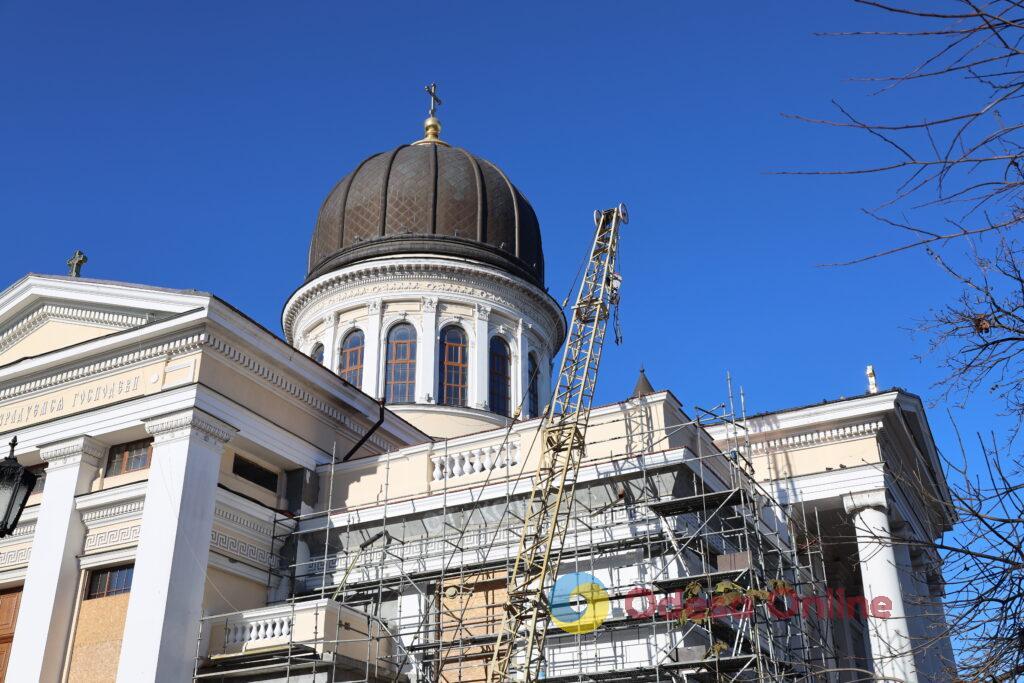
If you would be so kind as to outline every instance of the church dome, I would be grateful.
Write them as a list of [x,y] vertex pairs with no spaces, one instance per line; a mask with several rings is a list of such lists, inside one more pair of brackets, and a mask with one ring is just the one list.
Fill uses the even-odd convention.
[[417,254],[440,255],[474,259],[521,277],[543,288],[544,264],[539,223],[531,205],[497,166],[460,148],[450,147],[436,137],[441,125],[433,118],[427,120],[427,137],[420,141],[371,156],[362,162],[330,191],[320,210],[310,248],[307,281],[359,261],[379,257]]

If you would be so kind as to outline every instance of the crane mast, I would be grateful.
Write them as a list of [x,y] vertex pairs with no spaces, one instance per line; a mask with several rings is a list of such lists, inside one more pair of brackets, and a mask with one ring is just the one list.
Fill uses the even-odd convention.
[[613,306],[617,305],[621,278],[615,270],[620,226],[628,221],[625,205],[595,213],[596,230],[587,268],[577,296],[553,399],[542,429],[542,452],[534,478],[534,486],[527,504],[517,554],[511,570],[503,619],[495,644],[488,676],[489,683],[505,683],[510,680],[531,683],[538,680],[544,656],[544,642],[549,623],[549,607],[545,592],[556,576],[570,517],[577,475],[585,452],[585,439],[609,317]]

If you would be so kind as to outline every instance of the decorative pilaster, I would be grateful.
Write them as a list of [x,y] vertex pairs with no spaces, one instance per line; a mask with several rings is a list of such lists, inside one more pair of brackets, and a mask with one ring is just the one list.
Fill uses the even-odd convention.
[[380,398],[382,394],[381,364],[386,340],[382,339],[381,320],[382,308],[380,300],[375,300],[368,304],[367,318],[363,327],[364,333],[364,351],[363,382],[362,391],[375,398]]
[[48,463],[46,481],[37,521],[35,537],[26,576],[7,675],[9,680],[51,682],[57,683],[60,677],[75,607],[79,570],[77,557],[83,552],[85,528],[75,507],[75,496],[87,492],[107,451],[100,443],[88,436],[81,436],[70,440],[44,446],[40,450],[41,458]]
[[337,344],[339,343],[336,337],[337,331],[337,317],[334,313],[324,316],[323,322],[325,329],[322,339],[324,346],[324,366],[333,372],[337,372],[338,354]]
[[435,371],[438,360],[437,339],[438,334],[437,323],[437,297],[421,297],[422,319],[422,329],[418,341],[418,351],[416,369],[416,402],[421,403],[433,403],[437,401],[435,381]]
[[216,491],[223,447],[238,430],[207,413],[194,408],[155,418],[146,422],[146,428],[155,440],[131,595],[129,600],[118,672],[118,682],[188,680],[191,675],[202,605],[204,583],[207,569]]
[[470,363],[468,406],[484,410],[487,406],[489,381],[489,320],[491,307],[481,304],[476,304],[474,319],[474,333],[475,345]]
[[893,539],[888,519],[888,503],[885,490],[849,494],[843,497],[845,511],[852,517],[856,533],[863,587],[868,606],[867,625],[874,669],[877,674],[908,683],[918,683],[918,677],[909,633]]

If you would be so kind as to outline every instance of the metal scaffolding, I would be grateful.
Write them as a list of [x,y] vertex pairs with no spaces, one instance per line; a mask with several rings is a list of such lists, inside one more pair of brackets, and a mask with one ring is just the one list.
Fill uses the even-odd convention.
[[[354,507],[334,486],[341,461],[328,465],[324,510],[280,521],[268,574],[269,609],[204,618],[197,648],[196,680],[314,681],[323,683],[397,681],[464,683],[549,682],[828,681],[833,664],[829,616],[801,610],[802,597],[827,595],[817,519],[794,519],[755,478],[742,412],[737,416],[732,398],[711,411],[695,408],[692,418],[671,407],[673,423],[657,426],[650,397],[636,396],[619,405],[616,417],[595,423],[592,403],[606,327],[617,299],[620,279],[615,271],[618,228],[626,213],[622,206],[595,214],[596,229],[549,414],[481,437],[490,442],[484,460],[448,454],[449,441],[443,441],[434,487],[414,504],[391,490],[409,471],[392,473],[392,456],[382,455],[384,474],[377,502]],[[704,428],[724,425],[729,443],[716,445]],[[513,448],[512,434],[532,443],[526,448]]]
[[[545,681],[828,681],[832,660],[830,620],[802,611],[779,619],[800,597],[826,595],[817,518],[796,518],[753,478],[742,421],[723,406],[655,430],[644,397],[623,402],[619,416],[601,424],[615,426],[615,435],[599,444],[613,453],[599,462],[584,462],[574,485],[572,510],[560,548],[559,575],[581,572],[598,578],[608,595],[609,613],[596,629],[582,634],[550,628],[544,647],[543,676]],[[346,682],[397,681],[486,682],[500,631],[532,482],[509,446],[513,425],[507,429],[487,478],[467,488],[449,467],[431,507],[419,513],[392,497],[392,459],[385,455],[382,503],[354,509],[332,499],[336,466],[325,472],[329,493],[324,510],[281,521],[267,587],[278,598],[272,618],[254,621],[244,613],[206,617],[197,647],[196,680],[258,680]],[[750,608],[712,617],[687,610],[688,600],[699,596],[712,606],[716,595],[743,594]],[[711,424],[726,424],[731,444],[720,450],[703,429]],[[521,424],[519,434],[539,439],[539,422]],[[238,650],[237,643],[273,643],[268,647]],[[669,448],[667,442],[683,440],[689,445]]]

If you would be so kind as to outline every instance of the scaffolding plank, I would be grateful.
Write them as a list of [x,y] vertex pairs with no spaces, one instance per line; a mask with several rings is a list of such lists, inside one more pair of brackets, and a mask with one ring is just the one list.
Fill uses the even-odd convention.
[[697,582],[713,584],[726,580],[737,582],[749,571],[749,567],[737,570],[727,570],[701,573],[678,577],[652,581],[654,586],[663,591],[668,591],[683,588],[696,580]]
[[648,507],[656,514],[660,516],[667,516],[698,512],[712,512],[720,508],[740,504],[742,493],[740,489],[728,489],[726,490],[713,492],[680,498],[669,499],[648,503]]

